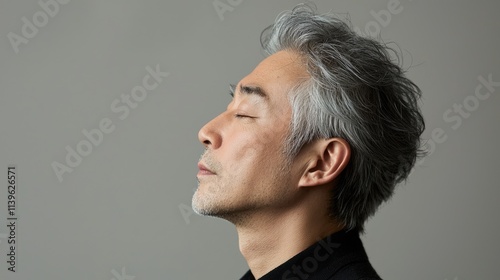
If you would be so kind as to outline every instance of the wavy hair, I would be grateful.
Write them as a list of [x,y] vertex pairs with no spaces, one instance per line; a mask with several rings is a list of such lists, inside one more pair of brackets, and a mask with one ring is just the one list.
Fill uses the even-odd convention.
[[279,15],[274,24],[265,29],[261,36],[261,42],[265,52],[269,55],[282,50],[291,50],[301,55],[311,79],[303,81],[288,94],[292,109],[292,119],[288,135],[285,141],[285,153],[290,160],[296,156],[304,145],[318,139],[337,137],[345,139],[351,147],[351,160],[338,178],[337,183],[332,190],[329,208],[330,216],[342,222],[345,227],[364,233],[364,224],[369,217],[373,215],[381,204],[392,196],[396,185],[407,178],[418,157],[425,154],[421,147],[421,135],[425,128],[425,123],[418,104],[421,92],[417,85],[407,78],[403,69],[391,58],[391,54],[399,55],[396,51],[374,39],[361,36],[355,33],[347,23],[329,14],[323,15],[316,14],[313,7],[301,5]]

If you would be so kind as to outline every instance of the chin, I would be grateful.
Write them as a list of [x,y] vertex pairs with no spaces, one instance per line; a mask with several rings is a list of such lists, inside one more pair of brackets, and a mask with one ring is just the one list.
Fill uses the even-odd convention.
[[193,196],[192,203],[192,207],[195,213],[196,213],[203,216],[218,216],[220,211],[220,206],[217,205],[205,197],[201,194],[199,188],[198,188]]
[[231,209],[225,208],[220,205],[200,205],[194,198],[192,206],[194,211],[198,215],[214,217],[223,219],[228,221],[234,224],[241,224],[244,219],[245,215],[245,211],[239,211],[235,209]]

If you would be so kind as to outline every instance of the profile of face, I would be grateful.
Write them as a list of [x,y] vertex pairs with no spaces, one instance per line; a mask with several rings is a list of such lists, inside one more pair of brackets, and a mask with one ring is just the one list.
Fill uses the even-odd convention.
[[205,147],[205,151],[201,157],[198,165],[200,170],[197,176],[199,184],[192,201],[193,208],[198,214],[221,217],[233,221],[251,213],[284,211],[298,199],[298,183],[302,167],[294,160],[289,164],[283,152],[285,139],[288,134],[291,117],[291,108],[287,94],[298,83],[309,77],[305,67],[299,55],[290,51],[280,51],[266,58],[249,74],[236,85],[233,98],[226,110],[202,127],[198,134],[199,140]]

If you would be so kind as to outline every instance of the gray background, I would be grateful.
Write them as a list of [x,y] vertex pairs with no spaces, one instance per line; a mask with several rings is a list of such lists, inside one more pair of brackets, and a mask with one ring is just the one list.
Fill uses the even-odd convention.
[[[0,279],[136,279],[238,279],[248,268],[239,251],[234,226],[222,220],[196,216],[191,211],[191,197],[196,186],[197,161],[203,148],[196,138],[200,127],[223,110],[229,101],[228,86],[249,73],[263,57],[259,42],[260,31],[272,22],[279,12],[292,8],[298,1],[219,1],[234,6],[219,17],[212,1],[155,1],[151,0],[73,1],[59,5],[59,11],[25,44],[20,44],[16,53],[7,35],[12,32],[22,36],[23,16],[33,23],[33,15],[43,10],[37,1],[0,1],[0,167]],[[500,82],[499,58],[500,1],[421,1],[401,0],[398,10],[387,22],[378,23],[376,14],[395,0],[345,1],[315,1],[320,12],[349,13],[353,25],[364,31],[367,25],[374,33],[378,25],[384,41],[396,41],[403,51],[408,74],[423,90],[422,108],[427,122],[425,138],[432,138],[432,131],[436,129],[435,146],[431,155],[417,166],[406,184],[399,186],[395,195],[368,223],[364,242],[372,263],[384,279],[497,279],[499,242],[499,206],[498,159],[500,87],[495,87],[488,99],[473,103],[479,75]],[[65,163],[67,144],[74,149],[85,137],[81,130],[97,129],[102,118],[110,118],[115,128],[60,182],[51,166],[53,162]],[[17,273],[8,272],[6,263],[7,167],[10,163],[18,166]],[[171,73],[123,120],[110,107],[113,101],[142,83],[147,65]],[[454,121],[446,120],[442,114],[465,101],[469,103],[465,118],[453,112]]]

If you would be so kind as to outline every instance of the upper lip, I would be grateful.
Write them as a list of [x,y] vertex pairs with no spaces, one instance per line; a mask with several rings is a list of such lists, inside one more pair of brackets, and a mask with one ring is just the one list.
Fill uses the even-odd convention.
[[202,163],[200,163],[202,162],[198,163],[198,166],[199,170],[205,170],[215,174],[215,172],[214,172],[208,168]]

